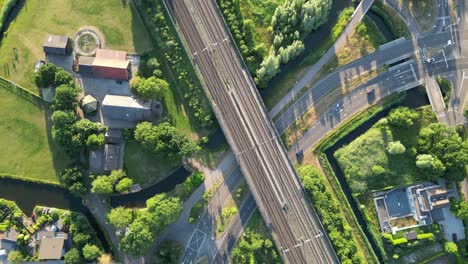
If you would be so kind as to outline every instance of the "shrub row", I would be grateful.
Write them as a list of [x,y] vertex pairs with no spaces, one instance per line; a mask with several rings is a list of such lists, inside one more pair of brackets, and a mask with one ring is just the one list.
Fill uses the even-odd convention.
[[356,244],[352,236],[351,228],[344,219],[340,211],[339,203],[332,195],[329,189],[325,184],[323,177],[313,166],[307,165],[296,168],[306,191],[309,195],[316,210],[329,236],[331,242],[339,258],[342,263],[365,263],[358,253]]
[[194,117],[202,127],[210,127],[214,125],[214,117],[207,97],[206,97],[202,88],[177,35],[177,34],[163,5],[161,0],[152,0],[144,1],[140,0],[136,2],[139,9],[143,15],[145,24],[149,30],[153,39],[159,54],[163,56],[173,74],[176,78],[177,85],[183,93],[183,97],[187,100],[188,105]]

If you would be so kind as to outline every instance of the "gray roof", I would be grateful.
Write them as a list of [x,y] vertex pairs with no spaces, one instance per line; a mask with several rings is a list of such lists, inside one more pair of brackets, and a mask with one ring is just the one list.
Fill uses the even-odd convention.
[[110,95],[106,95],[102,103],[103,106],[112,106],[129,108],[146,109],[150,109],[151,107],[151,101],[145,102],[141,100],[133,97],[127,96]]
[[65,49],[67,46],[69,40],[68,36],[49,35],[48,35],[45,40],[44,43],[44,47],[61,48]]
[[95,57],[84,56],[80,56],[79,59],[79,65],[85,65],[92,66],[94,61]]
[[118,170],[122,169],[122,165],[120,161],[120,151],[121,145],[115,144],[105,144],[104,153],[105,157],[104,168],[105,171],[109,171]]
[[15,229],[10,228],[4,232],[0,237],[0,240],[11,241],[16,242],[19,234]]

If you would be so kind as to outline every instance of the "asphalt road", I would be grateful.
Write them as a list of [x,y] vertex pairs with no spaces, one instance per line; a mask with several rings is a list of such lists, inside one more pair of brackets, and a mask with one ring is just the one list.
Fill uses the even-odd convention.
[[203,83],[218,120],[234,153],[262,215],[271,231],[274,240],[285,262],[292,263],[337,263],[338,261],[333,249],[314,210],[308,201],[296,174],[281,144],[277,133],[266,114],[264,106],[250,76],[239,59],[238,54],[226,29],[215,4],[212,0],[191,1],[187,0],[174,0],[167,2],[172,17],[181,36],[184,40],[188,51],[191,55],[195,67]]

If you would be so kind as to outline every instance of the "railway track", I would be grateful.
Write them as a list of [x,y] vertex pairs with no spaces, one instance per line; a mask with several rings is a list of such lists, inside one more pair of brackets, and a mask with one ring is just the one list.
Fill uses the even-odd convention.
[[285,261],[289,263],[338,263],[336,255],[313,208],[310,204],[280,141],[277,133],[268,117],[254,84],[238,56],[236,49],[213,0],[166,0],[166,4],[198,74],[203,83],[218,120],[234,153],[264,219],[272,233],[273,238]]

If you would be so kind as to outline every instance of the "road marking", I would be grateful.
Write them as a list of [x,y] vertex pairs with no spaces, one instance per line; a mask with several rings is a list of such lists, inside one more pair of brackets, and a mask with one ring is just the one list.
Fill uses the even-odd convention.
[[413,74],[415,80],[417,80],[417,77],[414,69],[412,64],[410,64],[411,70]]

